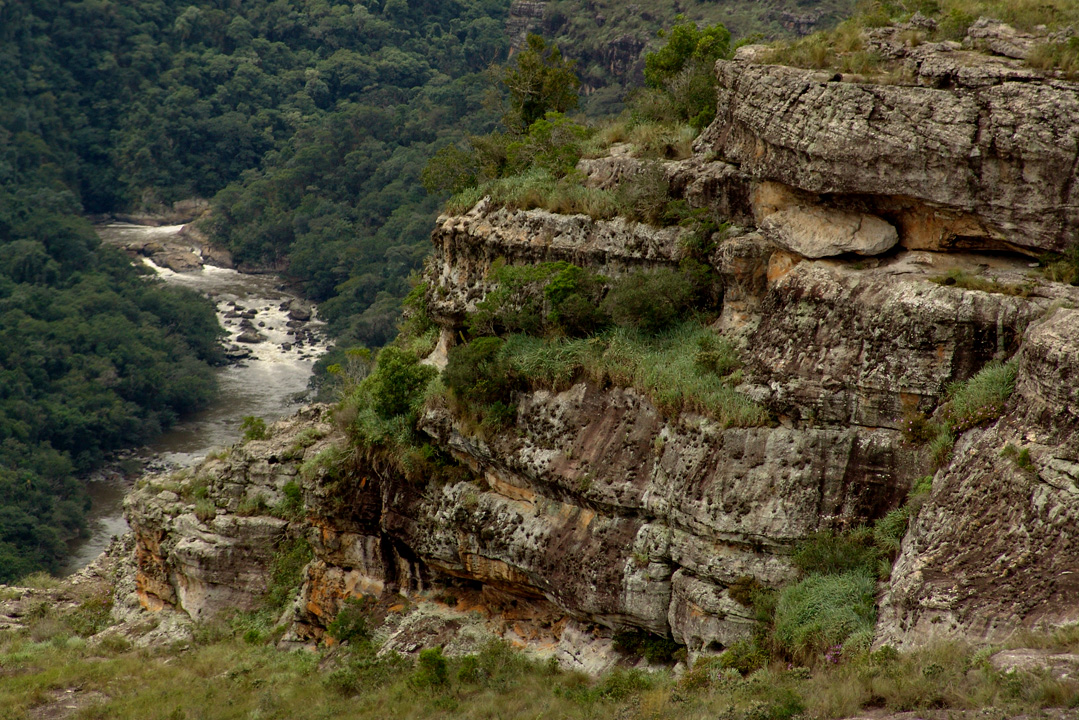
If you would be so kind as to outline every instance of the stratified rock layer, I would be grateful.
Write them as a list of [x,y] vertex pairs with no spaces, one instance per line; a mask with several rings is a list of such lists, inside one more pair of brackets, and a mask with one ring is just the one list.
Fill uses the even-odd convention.
[[[918,644],[947,635],[1001,642],[1021,626],[1056,626],[1079,621],[1079,581],[1075,569],[1079,540],[1074,530],[1079,520],[1079,397],[1074,380],[1079,369],[1079,311],[1061,309],[1031,327],[1020,352],[1017,390],[1009,412],[992,426],[967,432],[957,442],[951,463],[934,478],[934,492],[907,537],[882,606],[880,633],[883,640],[898,645]],[[1017,459],[1020,450],[1029,453],[1029,466]],[[1016,452],[1002,452],[1009,446]]]
[[[719,84],[718,118],[697,143],[757,181],[773,181],[817,195],[827,204],[868,207],[899,227],[902,244],[909,248],[941,249],[954,245],[984,248],[1016,249],[1031,253],[1064,250],[1079,228],[1079,185],[1075,182],[1079,157],[1079,93],[1076,84],[1041,80],[1029,69],[1022,78],[978,86],[941,88],[837,82],[830,73],[722,60],[716,65]],[[918,67],[935,62],[974,68],[969,54],[938,47],[920,58]]]

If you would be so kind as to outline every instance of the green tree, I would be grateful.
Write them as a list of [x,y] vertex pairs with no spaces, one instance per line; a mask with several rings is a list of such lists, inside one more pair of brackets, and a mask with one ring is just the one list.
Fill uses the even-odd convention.
[[577,107],[580,81],[574,70],[576,62],[564,58],[556,45],[548,45],[540,35],[528,34],[526,48],[516,55],[514,62],[508,64],[501,69],[501,82],[509,93],[510,108],[503,116],[503,123],[512,131],[523,134],[536,121],[552,111],[564,113]]
[[701,29],[694,22],[685,22],[674,26],[666,34],[667,44],[658,51],[646,55],[644,72],[646,83],[652,87],[662,87],[678,73],[691,64],[713,65],[716,60],[727,57],[730,52],[731,34],[721,23]]
[[716,60],[730,56],[730,33],[721,23],[701,29],[694,22],[685,22],[674,26],[666,35],[667,43],[657,51],[645,56],[645,80],[651,91],[638,95],[634,104],[639,108],[650,108],[644,114],[653,114],[658,110],[667,117],[655,118],[663,120],[675,119],[689,124],[700,131],[714,119],[717,99],[713,74]]
[[387,419],[399,416],[406,416],[416,409],[420,398],[429,381],[436,375],[436,371],[431,367],[419,364],[418,358],[414,354],[392,346],[384,348],[379,354],[376,372],[369,378],[373,410],[379,415]]

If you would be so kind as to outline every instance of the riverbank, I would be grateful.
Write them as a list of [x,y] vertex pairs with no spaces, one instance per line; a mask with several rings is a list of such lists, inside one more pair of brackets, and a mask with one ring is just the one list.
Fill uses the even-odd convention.
[[[240,439],[242,418],[253,415],[269,422],[282,417],[308,398],[308,385],[316,361],[327,349],[323,323],[318,319],[316,307],[302,298],[275,275],[247,273],[214,264],[220,253],[202,242],[191,242],[194,236],[187,225],[137,225],[113,222],[95,227],[103,242],[122,248],[156,273],[165,283],[188,287],[214,300],[219,321],[228,334],[224,341],[230,364],[217,369],[218,397],[210,406],[178,423],[147,446],[118,453],[115,460],[86,478],[92,504],[88,517],[90,536],[72,544],[70,561],[65,568],[65,575],[79,570],[103,552],[113,537],[128,530],[121,510],[124,496],[141,472],[192,467],[214,448],[227,446]],[[200,262],[180,272],[154,261],[163,252],[175,258],[184,248]],[[131,248],[148,248],[151,252],[133,252]]]

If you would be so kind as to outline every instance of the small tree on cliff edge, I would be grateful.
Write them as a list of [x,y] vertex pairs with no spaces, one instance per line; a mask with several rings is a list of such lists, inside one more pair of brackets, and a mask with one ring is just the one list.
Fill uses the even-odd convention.
[[730,32],[721,23],[700,29],[694,22],[681,22],[660,36],[668,38],[666,45],[645,57],[645,78],[648,89],[637,94],[633,104],[641,114],[652,119],[663,121],[677,120],[688,123],[699,131],[709,124],[715,117],[716,95],[713,70],[716,59],[730,57]]
[[514,62],[508,63],[499,70],[499,78],[509,93],[510,108],[504,113],[502,121],[510,132],[524,135],[532,124],[550,112],[564,113],[577,107],[580,82],[574,71],[575,61],[564,58],[556,45],[548,45],[540,35],[528,34],[527,47],[517,54]]

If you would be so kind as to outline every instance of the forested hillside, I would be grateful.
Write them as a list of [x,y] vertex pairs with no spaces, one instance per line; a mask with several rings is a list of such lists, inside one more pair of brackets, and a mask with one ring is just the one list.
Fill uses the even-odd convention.
[[418,172],[440,141],[485,129],[483,69],[506,54],[503,26],[509,0],[324,2],[160,0],[152,3],[52,2],[3,6],[0,17],[5,66],[20,69],[3,80],[5,97],[22,99],[9,104],[3,126],[30,133],[54,152],[58,179],[76,190],[86,212],[154,208],[189,196],[216,197],[212,229],[242,263],[288,268],[316,301],[340,296],[324,310],[337,332],[377,345],[389,339],[407,275],[420,264],[435,203],[418,184]]
[[83,532],[87,499],[84,487],[74,476],[98,465],[109,450],[146,441],[182,414],[204,405],[214,393],[209,364],[220,360],[217,322],[210,303],[191,292],[166,288],[139,275],[124,255],[101,245],[89,224],[78,216],[79,202],[61,179],[73,167],[63,162],[63,147],[53,150],[28,122],[20,127],[9,118],[0,132],[0,583],[39,569],[57,570],[68,551],[65,542]]
[[194,2],[193,1],[0,3],[0,206],[0,537],[0,582],[42,568],[54,570],[84,523],[85,491],[72,475],[92,469],[111,449],[145,441],[180,415],[205,403],[213,393],[208,364],[219,360],[216,323],[208,302],[144,281],[120,254],[101,248],[82,213],[161,209],[181,198],[218,195],[213,228],[242,262],[290,268],[314,298],[326,301],[345,280],[344,295],[325,309],[338,331],[374,344],[389,338],[407,274],[420,264],[434,203],[416,181],[431,148],[445,135],[483,128],[482,70],[505,55],[505,0],[457,3]]

